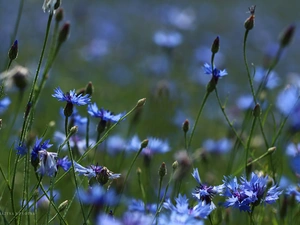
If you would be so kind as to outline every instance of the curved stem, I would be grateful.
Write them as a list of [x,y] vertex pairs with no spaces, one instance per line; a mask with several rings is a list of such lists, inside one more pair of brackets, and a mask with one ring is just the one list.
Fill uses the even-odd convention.
[[255,126],[256,121],[256,117],[254,117],[250,132],[246,147],[246,151],[245,166],[245,171],[247,167],[247,166],[248,162],[247,164],[249,152],[251,141]]

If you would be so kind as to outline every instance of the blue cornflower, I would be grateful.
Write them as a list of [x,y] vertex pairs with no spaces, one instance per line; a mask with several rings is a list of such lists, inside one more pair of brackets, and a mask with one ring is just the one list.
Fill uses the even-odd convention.
[[106,168],[98,165],[91,165],[90,168],[86,168],[82,166],[76,162],[74,162],[74,166],[75,172],[77,172],[81,175],[87,176],[90,179],[95,178],[100,184],[104,185],[109,179],[111,180],[119,178],[122,175],[120,174],[115,174]]
[[18,155],[23,156],[27,154],[27,149],[26,145],[22,143],[21,145],[16,147],[17,153]]
[[[157,138],[150,137],[146,139],[148,139],[148,143],[147,147],[143,149],[142,154],[146,155],[147,156],[152,156],[153,154],[162,153],[162,154],[167,152],[170,151],[170,147],[167,141],[163,141]],[[130,141],[128,145],[127,146],[127,150],[136,151],[137,151],[140,149],[142,141],[135,135]]]
[[111,206],[117,203],[117,197],[115,192],[110,189],[107,192],[102,186],[96,185],[93,186],[88,188],[87,192],[83,189],[79,189],[78,193],[78,197],[84,204],[100,206],[101,207],[107,205]]
[[295,155],[294,157],[290,157],[290,164],[294,173],[298,176],[300,176],[300,154]]
[[192,217],[204,219],[205,218],[210,214],[213,209],[211,208],[210,204],[202,204],[202,202],[200,202],[195,206],[191,208],[189,205],[187,197],[185,195],[183,196],[179,194],[178,198],[175,198],[176,204],[176,206],[174,206],[171,202],[169,198],[163,205],[164,208],[168,209],[172,212],[176,212],[178,214],[184,215],[188,215]]
[[54,88],[55,94],[51,95],[59,100],[57,101],[65,101],[74,105],[78,105],[80,106],[85,105],[90,103],[90,96],[87,94],[83,96],[82,94],[77,95],[75,89],[70,91],[71,92],[64,93],[59,87],[55,89]]
[[157,209],[157,205],[155,204],[148,204],[144,205],[146,204],[141,200],[132,199],[129,203],[128,206],[128,210],[131,211],[136,211],[146,213],[156,214],[155,213]]
[[204,221],[197,219],[187,214],[180,214],[173,211],[169,214],[160,214],[159,218],[158,219],[158,224],[161,225],[204,225]]
[[35,171],[42,176],[47,175],[50,177],[52,177],[56,175],[57,171],[57,153],[52,152],[48,152],[45,150],[41,150],[38,152],[39,162],[39,168]]
[[52,144],[49,144],[50,140],[45,140],[47,141],[42,142],[43,138],[38,139],[37,137],[36,140],[36,141],[32,150],[31,154],[31,158],[32,162],[36,161],[38,158],[38,152],[42,150],[46,150],[52,146]]
[[106,146],[108,150],[108,153],[112,155],[117,155],[117,154],[122,152],[126,150],[126,141],[121,136],[117,135],[111,135],[106,141]]
[[215,141],[211,139],[206,140],[203,144],[203,149],[204,147],[205,151],[213,153],[226,153],[231,150],[231,149],[233,146],[232,142],[228,139],[226,138],[222,138],[221,140]]
[[64,171],[68,171],[70,168],[72,164],[70,160],[69,161],[67,156],[65,156],[65,157],[61,159],[62,158],[58,158],[57,161],[57,167],[61,167]]
[[293,157],[297,155],[300,155],[300,143],[297,144],[291,143],[290,142],[286,148],[286,154],[289,156]]
[[213,66],[214,67],[212,70],[212,66],[210,64],[206,63],[205,63],[203,67],[204,73],[210,75],[211,75],[216,78],[220,78],[228,74],[226,70],[227,69],[221,70],[220,70],[216,68]]
[[[286,116],[293,112],[296,107],[296,104],[299,98],[299,91],[297,87],[293,86],[288,86],[282,91],[281,91],[277,97],[276,105],[280,112],[285,116]],[[297,114],[297,118],[298,120],[298,116]]]
[[88,105],[88,112],[91,116],[99,118],[104,121],[109,122],[115,123],[119,121],[125,114],[126,113],[122,113],[115,115],[109,111],[102,108],[99,110],[96,103]]
[[154,35],[153,39],[155,43],[159,46],[166,48],[171,49],[176,47],[182,43],[182,36],[180,33],[176,32],[175,32],[157,31]]
[[297,185],[299,186],[292,185],[294,186],[290,186],[286,189],[286,193],[287,195],[295,197],[296,200],[299,204],[300,202],[300,184]]
[[195,192],[191,194],[206,205],[210,205],[211,209],[217,208],[216,207],[212,201],[213,197],[217,194],[221,195],[223,191],[224,187],[224,185],[214,186],[209,186],[205,184],[202,183],[199,174],[197,167],[195,170],[194,168],[192,175],[200,186],[196,187]]
[[268,189],[267,188],[268,177],[259,176],[252,172],[250,181],[248,181],[243,176],[241,179],[241,184],[238,184],[236,177],[234,179],[225,177],[224,181],[225,189],[224,196],[229,197],[224,204],[226,208],[232,206],[238,208],[242,211],[246,211],[250,212],[252,207],[256,206],[262,203],[273,204],[279,197],[279,195],[283,192],[279,190],[278,186],[274,185]]
[[6,97],[1,100],[0,101],[0,114],[1,114],[7,109],[11,102],[11,100],[7,97]]
[[[269,89],[273,89],[279,86],[280,84],[280,78],[279,78],[277,73],[273,71],[272,70],[270,74],[269,72],[268,78],[265,82],[265,87]],[[268,71],[261,67],[257,67],[255,71],[254,81],[258,83],[260,83],[264,80],[267,73],[267,72]]]

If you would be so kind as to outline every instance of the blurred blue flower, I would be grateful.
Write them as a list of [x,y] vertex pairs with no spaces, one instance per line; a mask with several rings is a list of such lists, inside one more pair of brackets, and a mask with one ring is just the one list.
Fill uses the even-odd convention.
[[[167,152],[171,150],[167,141],[163,141],[157,138],[150,137],[146,139],[148,139],[148,143],[147,147],[143,149],[142,154],[149,156],[152,156],[153,154],[162,153],[162,154]],[[140,149],[142,141],[139,139],[137,135],[135,135],[130,141],[128,145],[127,146],[127,150],[133,151],[137,151]]]
[[300,143],[297,144],[291,143],[290,142],[286,148],[286,154],[289,156],[293,157],[297,155],[300,155]]
[[254,108],[255,104],[254,103],[253,96],[249,94],[247,95],[243,95],[239,97],[236,101],[236,103],[237,107],[241,110],[246,110]]
[[287,86],[284,90],[280,92],[278,96],[277,95],[276,105],[280,112],[285,116],[286,116],[293,112],[296,107],[296,104],[299,98],[299,91],[297,87],[293,86]]
[[226,70],[227,69],[221,70],[220,70],[214,67],[212,70],[212,66],[210,64],[206,63],[205,63],[203,67],[204,73],[210,75],[211,75],[216,78],[220,78],[228,74]]
[[112,155],[116,155],[121,152],[126,151],[126,141],[121,136],[117,135],[110,135],[106,141],[106,146],[108,150],[108,153]]
[[100,206],[101,207],[106,205],[113,206],[117,201],[117,196],[116,194],[112,189],[106,190],[101,186],[99,185],[95,185],[91,187],[89,187],[87,191],[83,189],[79,189],[78,192],[78,197],[84,204]]
[[213,153],[224,153],[224,154],[230,151],[233,146],[233,142],[226,138],[222,138],[221,140],[215,141],[211,139],[204,141],[203,145],[202,145],[205,150],[205,151]]
[[[271,71],[265,84],[266,88],[271,89],[278,87],[280,84],[280,79],[277,74],[273,71]],[[261,67],[257,67],[259,68],[256,68],[254,79],[255,82],[260,83],[264,80],[267,72],[268,71]]]
[[68,171],[70,168],[72,164],[70,160],[69,161],[67,156],[63,157],[65,158],[58,158],[57,161],[57,167],[61,167],[64,171]]
[[296,185],[292,185],[287,188],[286,190],[286,194],[292,197],[296,197],[295,198],[298,203],[300,203],[300,185],[299,183],[296,187]]
[[247,181],[245,177],[241,177],[241,184],[238,184],[236,177],[233,180],[231,177],[227,178],[225,177],[224,181],[225,189],[224,196],[228,197],[224,204],[226,208],[232,206],[241,210],[239,211],[246,211],[251,212],[251,207],[256,206],[262,203],[266,203],[271,204],[275,202],[279,197],[282,192],[275,184],[268,189],[267,187],[268,177],[259,176],[252,172],[250,181]]
[[88,112],[91,116],[99,118],[101,118],[101,120],[108,122],[116,123],[117,122],[126,114],[124,113],[122,113],[115,115],[109,111],[102,108],[99,110],[96,103],[88,105]]
[[194,168],[192,175],[197,182],[199,186],[197,186],[194,193],[192,193],[193,196],[206,205],[209,205],[212,210],[216,208],[216,207],[212,201],[213,197],[218,194],[221,195],[223,191],[224,187],[224,185],[214,186],[209,186],[205,184],[202,183],[199,174],[197,167],[195,170]]
[[161,225],[204,225],[204,222],[201,220],[195,218],[187,214],[181,214],[177,213],[174,211],[173,211],[169,214],[160,214],[159,218],[158,219],[158,224]]
[[203,219],[207,217],[211,212],[213,210],[210,206],[210,204],[202,204],[202,202],[199,202],[198,204],[191,208],[189,205],[187,197],[184,195],[183,197],[180,193],[178,197],[179,198],[175,198],[176,204],[176,206],[173,205],[169,198],[163,205],[163,207],[170,210],[171,212],[175,212],[181,215],[188,215],[195,218],[199,218]]
[[175,31],[171,32],[163,31],[157,31],[154,35],[153,40],[157,45],[163,47],[171,49],[176,47],[182,43],[182,35],[179,33]]
[[11,102],[11,100],[7,97],[6,97],[0,100],[0,114],[1,114],[7,109]]
[[[87,123],[87,119],[86,117],[82,117],[79,113],[76,107],[73,107],[73,112],[71,116],[69,118],[70,124],[71,122],[73,126],[76,125],[76,126],[85,125]],[[64,114],[64,110],[62,107],[60,110],[60,114],[64,120],[65,116]]]
[[300,176],[300,154],[295,155],[294,157],[290,157],[290,165],[294,173],[298,176]]
[[167,13],[169,23],[176,27],[180,29],[187,30],[193,30],[195,27],[196,13],[194,9],[193,8],[189,8],[181,9],[174,7],[172,7]]
[[124,225],[121,221],[110,215],[106,214],[102,214],[98,216],[97,215],[96,225]]
[[21,156],[23,156],[27,154],[27,149],[26,145],[22,143],[21,145],[16,147],[15,149],[17,150],[17,154]]
[[148,213],[153,214],[155,214],[157,209],[157,205],[155,204],[146,204],[141,200],[139,200],[133,199],[129,201],[128,206],[128,210],[131,211],[135,211],[142,212],[148,214]]
[[84,96],[81,94],[77,95],[75,89],[70,91],[71,92],[64,93],[59,87],[55,89],[54,88],[55,94],[51,95],[60,101],[65,101],[72,104],[82,106],[90,103],[90,99],[89,95],[84,95]]
[[124,213],[123,217],[122,218],[122,224],[125,225],[152,225],[156,223],[154,222],[153,224],[153,215],[149,215],[136,211],[132,212],[128,212]]

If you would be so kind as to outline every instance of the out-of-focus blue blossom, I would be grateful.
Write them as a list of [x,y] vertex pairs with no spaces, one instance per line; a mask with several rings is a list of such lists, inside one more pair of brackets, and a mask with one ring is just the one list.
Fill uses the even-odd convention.
[[[279,86],[280,84],[280,78],[279,78],[277,73],[273,71],[271,71],[265,84],[265,87],[269,89],[273,89]],[[264,80],[267,72],[268,71],[261,67],[257,67],[259,68],[256,68],[254,79],[255,82],[260,83]]]
[[294,173],[299,177],[300,177],[300,154],[295,155],[294,157],[290,157],[290,165]]
[[241,179],[241,184],[238,184],[236,177],[232,179],[233,178],[226,178],[225,176],[224,183],[225,187],[224,196],[228,197],[224,203],[225,207],[233,207],[238,208],[242,211],[246,211],[250,212],[252,207],[262,203],[266,203],[271,204],[275,202],[279,197],[280,194],[282,193],[276,185],[274,185],[268,189],[267,188],[268,177],[259,176],[252,172],[250,181],[248,181],[243,176]]
[[42,142],[43,138],[36,138],[36,141],[34,145],[33,149],[31,153],[31,158],[32,160],[36,160],[38,157],[38,152],[42,150],[46,150],[52,146],[52,144],[49,144],[50,140],[45,140],[47,141]]
[[220,78],[228,74],[226,70],[227,69],[221,70],[220,70],[214,67],[212,70],[212,66],[210,64],[206,63],[205,63],[203,67],[204,73],[210,75],[211,75],[216,78]]
[[174,211],[173,211],[169,214],[161,214],[158,219],[158,224],[161,225],[204,225],[204,222],[191,216],[187,214],[181,214],[177,213]]
[[87,61],[95,60],[103,57],[109,54],[110,53],[110,49],[111,47],[109,41],[104,39],[95,38],[87,45],[82,48],[80,52],[82,57]]
[[128,206],[128,210],[131,211],[135,211],[142,212],[147,214],[149,213],[154,215],[155,214],[157,209],[157,205],[155,204],[146,204],[141,200],[132,199],[129,203]]
[[236,103],[237,107],[241,110],[247,110],[251,108],[252,110],[254,107],[254,103],[253,96],[249,94],[250,95],[243,95],[239,97],[236,101]]
[[154,222],[153,224],[153,215],[149,215],[136,211],[132,212],[128,212],[124,213],[122,220],[122,224],[125,225],[151,225],[156,223]]
[[112,155],[115,155],[122,152],[126,150],[126,142],[121,136],[117,135],[111,135],[113,136],[109,136],[109,137],[106,141],[106,146],[108,150],[108,153]]
[[115,115],[109,111],[102,108],[99,110],[97,105],[95,102],[94,104],[90,104],[88,107],[88,112],[91,116],[99,118],[104,121],[109,122],[115,123],[119,121],[125,114],[126,113],[122,113]]
[[107,214],[102,214],[97,217],[97,219],[96,224],[99,225],[123,225],[123,223],[119,220],[112,216]]
[[291,113],[293,112],[296,107],[296,104],[298,100],[299,96],[299,89],[294,86],[289,86],[282,91],[281,91],[277,97],[276,104],[277,107],[282,114],[286,116]]
[[167,13],[169,23],[178,28],[184,30],[193,30],[195,27],[196,14],[194,10],[191,8],[180,9],[175,7],[172,7]]
[[[73,107],[73,112],[71,116],[69,118],[70,124],[71,122],[73,126],[76,125],[76,126],[85,125],[87,123],[87,119],[86,117],[82,117],[79,113],[76,107]],[[64,118],[65,118],[64,111],[64,110],[62,107],[60,110],[60,115]]]
[[[148,139],[148,143],[147,147],[143,149],[142,154],[149,156],[154,155],[152,154],[162,153],[162,154],[167,152],[171,150],[167,141],[163,141],[159,139],[150,137],[146,139]],[[142,141],[135,135],[130,141],[127,147],[127,149],[133,151],[137,151],[140,149]]]
[[[89,179],[93,177],[96,177],[102,174],[103,175],[107,175],[108,177],[108,179],[116,179],[120,177],[122,175],[120,174],[115,174],[110,171],[105,167],[100,166],[96,165],[91,165],[90,168],[86,168],[82,166],[76,162],[74,162],[75,173],[76,172],[77,172],[81,175],[87,176]],[[104,173],[106,174],[103,174]]]
[[230,151],[233,146],[233,142],[226,138],[222,138],[221,140],[215,141],[211,139],[206,140],[202,145],[205,150],[205,151],[213,153],[224,153],[224,154]]
[[22,145],[16,147],[17,153],[18,155],[23,156],[27,154],[27,150],[28,151],[26,146],[24,146],[26,145],[22,143]]
[[211,208],[210,204],[204,204],[201,202],[200,202],[195,206],[193,208],[189,207],[189,205],[187,197],[185,195],[183,196],[179,194],[178,198],[175,198],[176,204],[176,206],[173,205],[169,199],[163,204],[164,208],[165,208],[171,211],[171,212],[175,212],[182,215],[188,215],[192,217],[204,219],[205,218],[210,214],[213,209]]
[[7,109],[11,102],[11,100],[7,97],[6,97],[0,100],[0,114],[1,114]]
[[296,200],[299,204],[300,202],[300,185],[299,183],[296,187],[296,185],[290,186],[286,189],[286,194],[290,196],[295,197]]
[[90,101],[90,96],[88,95],[76,94],[76,90],[70,90],[70,92],[64,93],[59,87],[55,89],[54,88],[55,94],[51,95],[54,97],[59,101],[66,101],[66,102],[74,105],[78,105],[80,106],[84,105],[89,104],[91,100]]
[[169,74],[171,66],[171,63],[169,58],[165,55],[149,55],[151,56],[146,56],[146,58],[142,61],[140,66],[142,70],[143,70],[145,74],[149,74],[151,76],[155,75],[156,76],[160,76],[164,75]]
[[98,185],[93,185],[95,186],[89,187],[87,191],[83,189],[79,189],[78,192],[78,198],[85,204],[92,205],[103,206],[107,205],[111,206],[117,203],[117,196],[115,192],[110,189],[107,192],[102,186]]
[[197,182],[199,186],[196,188],[194,193],[191,194],[195,197],[205,205],[209,205],[212,210],[216,207],[212,201],[213,197],[218,194],[221,195],[223,191],[224,187],[224,185],[214,186],[209,186],[205,184],[202,183],[199,174],[197,167],[195,170],[194,168],[192,175]]
[[158,31],[154,34],[153,41],[159,46],[164,47],[170,49],[171,49],[176,47],[182,43],[182,35],[179,33],[175,31],[172,32],[168,31]]
[[291,143],[290,142],[286,148],[286,154],[289,156],[293,157],[300,154],[300,143],[297,144]]

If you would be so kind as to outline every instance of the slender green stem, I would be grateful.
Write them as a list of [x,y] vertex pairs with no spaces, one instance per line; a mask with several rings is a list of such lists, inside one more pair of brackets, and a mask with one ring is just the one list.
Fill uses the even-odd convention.
[[[67,141],[68,151],[69,151],[70,159],[72,164],[72,168],[71,168],[73,177],[75,184],[77,194],[79,189],[78,185],[76,175],[74,163],[74,159],[71,147],[69,141]],[[84,210],[82,202],[80,198],[79,197],[79,201],[82,215],[83,215],[84,222],[86,225],[87,221]],[[66,137],[68,137],[68,118],[66,115],[65,120],[65,129]]]
[[160,200],[160,196],[162,184],[162,180],[164,180],[161,178],[164,178],[160,176],[159,183],[159,187],[157,201],[157,208],[158,208]]
[[201,114],[205,104],[210,93],[208,92],[206,92],[201,104],[199,111],[197,115],[195,123],[192,130],[190,138],[188,144],[187,149],[189,149],[191,145],[195,131],[197,125]]
[[219,106],[229,126],[234,133],[239,142],[244,146],[242,147],[246,147],[245,143],[243,141],[240,136],[235,129],[229,119],[225,111],[225,107],[223,106],[221,102],[218,94],[217,87],[215,88],[215,92]]
[[125,177],[125,178],[122,188],[120,192],[118,203],[117,203],[115,208],[114,211],[114,215],[118,207],[122,196],[127,182],[129,176],[133,167],[133,166],[135,163],[138,157],[142,151],[143,149],[142,145],[132,161]]
[[91,115],[87,114],[87,118],[86,131],[86,149],[90,148],[89,147],[89,130],[90,120],[90,116]]
[[251,142],[254,130],[255,129],[256,117],[254,117],[251,128],[249,136],[247,142],[246,147],[246,151],[245,166],[245,170],[246,170],[248,163],[247,164],[248,158],[248,156]]

